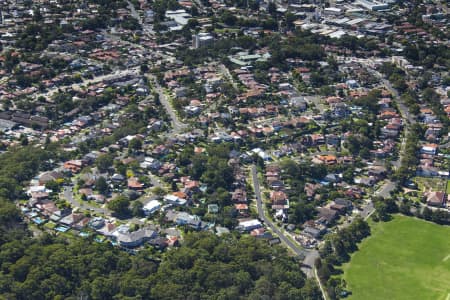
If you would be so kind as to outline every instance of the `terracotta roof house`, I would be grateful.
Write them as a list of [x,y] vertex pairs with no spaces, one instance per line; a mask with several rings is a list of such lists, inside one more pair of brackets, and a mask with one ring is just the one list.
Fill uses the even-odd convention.
[[426,197],[426,201],[427,205],[437,207],[443,207],[445,203],[445,193],[441,191],[437,191],[439,192],[430,192],[425,195]]
[[80,160],[69,160],[64,163],[64,169],[65,169],[74,173],[78,173],[81,169],[83,166],[83,162]]
[[323,163],[327,165],[332,165],[337,163],[337,159],[336,156],[332,155],[318,155],[314,157],[313,162],[318,163]]
[[128,188],[132,190],[142,190],[144,186],[144,184],[140,183],[138,179],[136,178],[132,178],[128,179]]
[[272,209],[285,209],[289,208],[288,202],[288,198],[286,194],[282,191],[271,191],[270,194],[270,199],[272,203]]

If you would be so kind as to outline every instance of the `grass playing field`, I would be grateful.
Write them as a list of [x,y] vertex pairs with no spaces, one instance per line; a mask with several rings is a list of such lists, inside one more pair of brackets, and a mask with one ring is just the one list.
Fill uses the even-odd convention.
[[392,221],[385,223],[371,223],[372,235],[361,243],[359,249],[352,257],[350,262],[343,266],[344,273],[343,277],[347,283],[347,288],[353,294],[348,298],[354,300],[361,299],[368,300],[373,299],[382,300],[386,299],[393,300],[401,299],[410,300],[450,300],[450,227],[441,226],[413,218],[396,215]]

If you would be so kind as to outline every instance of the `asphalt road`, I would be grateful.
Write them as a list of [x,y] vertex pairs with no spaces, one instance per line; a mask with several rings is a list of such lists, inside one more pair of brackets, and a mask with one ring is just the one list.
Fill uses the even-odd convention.
[[290,248],[296,255],[301,256],[306,256],[303,262],[304,265],[308,265],[310,267],[302,268],[306,274],[308,278],[312,278],[314,275],[312,271],[314,264],[315,259],[319,256],[317,251],[313,250],[308,251],[301,248],[294,244],[288,237],[284,235],[278,227],[274,225],[270,219],[265,216],[262,200],[261,194],[261,190],[257,172],[257,169],[255,165],[252,165],[251,170],[256,200],[258,213],[260,220],[264,221],[265,225],[272,230],[288,248]]
[[137,68],[129,68],[131,69],[117,71],[113,73],[97,76],[91,79],[84,78],[81,83],[75,83],[70,85],[64,86],[59,86],[48,89],[46,92],[40,93],[36,93],[34,96],[35,100],[41,96],[47,98],[51,98],[55,94],[61,90],[65,90],[69,88],[76,89],[93,84],[101,82],[104,80],[110,79],[119,76],[124,76],[132,74],[138,74]]
[[129,10],[130,8],[131,16],[137,20],[140,25],[142,25],[142,23],[143,23],[141,18],[139,14],[135,9],[134,5],[129,1],[127,1],[128,6]]
[[317,281],[322,294],[323,299],[327,299],[326,295],[321,284],[320,280],[317,275],[314,265],[315,261],[319,256],[318,250],[305,250],[301,248],[296,245],[287,237],[280,231],[278,227],[273,224],[265,215],[262,201],[260,184],[259,182],[256,165],[252,165],[251,170],[254,188],[255,196],[257,204],[258,215],[260,219],[264,221],[265,225],[271,229],[280,239],[283,243],[285,245],[293,251],[297,255],[301,257],[305,256],[302,264],[301,269],[305,274],[309,278],[313,278]]
[[276,235],[278,235],[282,242],[290,248],[296,255],[302,256],[305,254],[303,249],[300,248],[296,245],[280,231],[278,227],[273,224],[270,219],[268,219],[265,215],[262,201],[261,192],[260,186],[258,178],[256,166],[252,164],[252,171],[251,169],[252,174],[254,189],[257,205],[258,215],[261,220],[264,221],[265,225],[271,229]]
[[183,131],[183,129],[187,129],[187,125],[181,121],[179,119],[174,109],[164,93],[162,88],[155,77],[152,75],[149,76],[152,81],[155,90],[158,94],[159,95],[159,99],[162,105],[167,112],[171,120],[172,128],[174,133],[179,133]]
[[376,192],[375,194],[378,196],[385,198],[389,198],[391,196],[390,193],[392,191],[395,189],[396,185],[394,182],[387,180]]
[[365,205],[360,213],[360,216],[364,219],[368,218],[375,210],[374,206],[372,201],[370,201],[366,204],[368,205]]
[[71,186],[64,186],[63,194],[65,199],[73,206],[71,207],[78,207],[82,209],[86,209],[92,212],[104,215],[109,215],[109,211],[106,209],[98,207],[91,205],[86,201],[81,202],[74,198],[73,195],[73,191]]
[[[63,191],[63,195],[66,200],[72,205],[72,208],[77,207],[81,208],[83,210],[87,210],[91,212],[99,215],[108,217],[111,216],[111,212],[107,208],[103,208],[91,205],[89,202],[85,201],[79,202],[81,201],[79,201],[73,197],[73,191],[71,186],[65,186]],[[144,224],[142,220],[139,218],[134,217],[124,220],[131,224]]]
[[404,136],[401,140],[401,143],[399,157],[397,161],[393,162],[393,164],[397,169],[400,168],[402,159],[404,154],[406,142],[406,138],[404,138],[408,136],[409,129],[409,125],[410,126],[416,123],[415,116],[409,113],[409,110],[405,103],[402,100],[398,92],[387,79],[384,78],[383,74],[373,69],[363,61],[359,61],[366,65],[368,71],[374,76],[379,79],[385,89],[386,89],[390,92],[395,100],[400,114],[404,123]]
[[230,73],[227,67],[222,64],[219,65],[219,70],[228,80],[236,91],[240,90],[236,82]]

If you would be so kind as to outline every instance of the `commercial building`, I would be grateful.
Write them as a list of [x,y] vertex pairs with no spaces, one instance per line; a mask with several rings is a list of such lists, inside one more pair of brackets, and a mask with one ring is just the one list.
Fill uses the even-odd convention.
[[208,46],[212,44],[214,40],[213,36],[208,33],[199,33],[192,36],[192,44],[193,48],[197,49],[198,48]]

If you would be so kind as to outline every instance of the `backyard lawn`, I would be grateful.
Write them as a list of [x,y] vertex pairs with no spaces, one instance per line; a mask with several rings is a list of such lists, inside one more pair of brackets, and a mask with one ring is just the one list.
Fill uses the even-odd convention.
[[394,300],[401,299],[410,300],[417,299],[450,300],[450,227],[441,226],[417,219],[403,216],[395,216],[392,221],[385,223],[371,223],[372,235],[361,243],[358,251],[352,256],[351,261],[343,266],[344,273],[343,277],[347,283],[347,288],[352,294],[348,299],[389,299]]
[[412,180],[417,183],[419,191],[423,192],[430,191],[444,191],[446,187],[446,180],[444,180],[440,178],[428,177],[430,178],[424,177],[416,177]]

